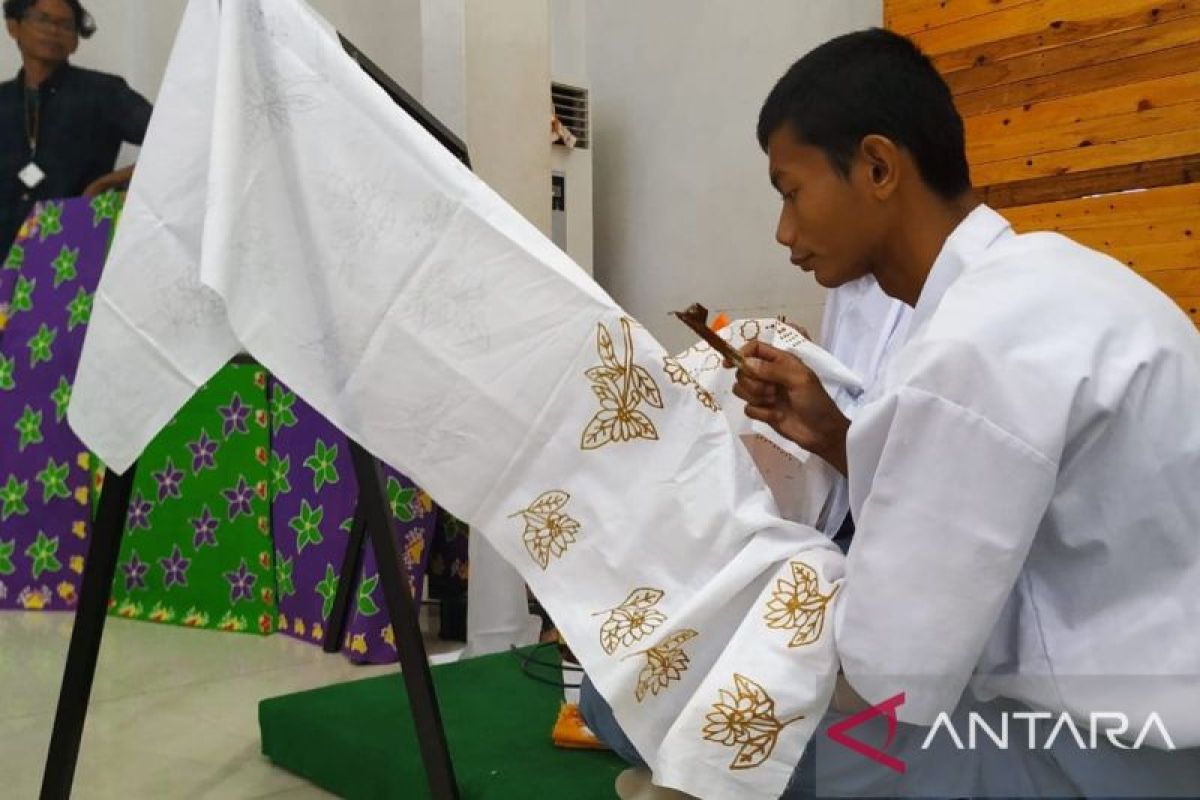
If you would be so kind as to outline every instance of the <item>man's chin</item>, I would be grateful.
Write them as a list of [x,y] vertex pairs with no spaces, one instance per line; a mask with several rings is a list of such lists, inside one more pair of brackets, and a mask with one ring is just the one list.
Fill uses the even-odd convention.
[[847,276],[836,273],[831,273],[820,271],[813,271],[813,279],[822,287],[828,289],[832,289],[837,288],[851,281]]

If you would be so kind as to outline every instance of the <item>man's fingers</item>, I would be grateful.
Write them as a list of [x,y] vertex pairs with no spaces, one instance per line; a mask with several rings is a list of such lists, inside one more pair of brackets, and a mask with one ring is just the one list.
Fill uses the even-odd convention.
[[766,405],[773,404],[777,398],[777,388],[772,384],[766,384],[748,379],[736,382],[732,389],[734,395],[748,403]]
[[785,352],[765,343],[758,339],[752,339],[745,344],[740,351],[745,358],[750,359],[758,359],[763,361],[772,362],[791,356]]
[[772,359],[764,359],[757,357],[747,359],[746,369],[739,371],[739,381],[743,374],[749,373],[750,377],[760,382],[778,385],[785,390],[804,387],[817,380],[815,374],[797,357],[789,353],[773,349]]
[[783,416],[781,412],[776,408],[771,406],[757,405],[748,403],[745,407],[744,412],[747,417],[753,420],[760,421],[774,427],[780,422]]

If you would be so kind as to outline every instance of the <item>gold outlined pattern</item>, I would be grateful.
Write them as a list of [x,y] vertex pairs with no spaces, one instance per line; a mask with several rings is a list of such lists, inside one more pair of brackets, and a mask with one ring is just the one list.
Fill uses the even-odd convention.
[[827,610],[838,589],[836,585],[826,596],[820,593],[818,575],[813,568],[801,561],[791,561],[792,581],[782,577],[776,581],[775,589],[768,603],[764,618],[769,628],[796,631],[787,647],[792,648],[810,644],[818,640],[823,630]]
[[585,373],[592,384],[592,390],[600,402],[601,408],[589,422],[582,434],[580,447],[584,450],[594,450],[611,443],[639,439],[658,440],[658,434],[653,422],[638,408],[643,402],[661,410],[664,406],[660,390],[647,370],[633,362],[634,351],[631,332],[632,319],[622,316],[620,323],[623,332],[624,360],[617,359],[612,338],[604,323],[597,324],[597,351],[602,364],[588,369]]
[[698,636],[698,632],[692,629],[684,629],[668,636],[660,645],[629,655],[646,655],[646,663],[639,674],[634,696],[640,704],[648,693],[657,696],[660,692],[668,687],[671,682],[680,680],[684,671],[689,667],[690,659],[682,647],[686,642]]
[[787,726],[806,717],[802,715],[780,722],[776,717],[774,701],[761,686],[745,676],[734,673],[734,691],[720,688],[718,701],[706,716],[706,723],[702,731],[703,739],[739,749],[728,767],[732,770],[750,769],[759,766],[767,760],[776,745],[780,733]]
[[510,518],[521,516],[525,523],[523,541],[529,553],[542,569],[546,569],[551,558],[561,557],[574,542],[582,527],[579,522],[561,510],[570,499],[570,494],[560,490],[551,490],[542,494],[528,507],[512,514]]
[[701,385],[688,371],[677,358],[668,355],[663,357],[664,371],[672,383],[687,386],[692,386],[697,398],[705,407],[714,412],[721,412],[721,406],[712,393]]
[[640,587],[633,590],[619,606],[592,615],[609,614],[600,629],[601,645],[606,654],[611,655],[621,646],[629,647],[646,637],[666,621],[666,617],[655,607],[664,595],[664,591],[651,587]]

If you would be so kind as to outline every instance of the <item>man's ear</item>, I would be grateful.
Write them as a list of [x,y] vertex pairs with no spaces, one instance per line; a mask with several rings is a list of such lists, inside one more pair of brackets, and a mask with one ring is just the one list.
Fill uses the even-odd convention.
[[902,161],[899,147],[890,138],[876,134],[871,134],[862,139],[859,149],[860,168],[864,171],[864,178],[872,194],[878,199],[882,200],[888,198],[895,192],[899,182]]

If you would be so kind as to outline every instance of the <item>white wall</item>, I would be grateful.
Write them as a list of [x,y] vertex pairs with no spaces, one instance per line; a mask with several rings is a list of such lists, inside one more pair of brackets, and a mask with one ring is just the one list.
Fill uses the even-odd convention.
[[474,171],[544,233],[550,233],[551,207],[550,203],[549,84],[549,0],[466,0],[465,30],[467,142]]
[[[134,88],[152,100],[156,96],[186,0],[83,0],[84,5],[94,17],[99,29],[91,39],[82,40],[73,62],[82,66],[122,75]],[[420,96],[421,66],[421,46],[420,0],[309,0],[310,5],[325,17],[415,96]],[[20,60],[14,43],[6,37],[5,46],[0,46],[0,76],[13,76],[20,67]]]
[[465,35],[466,19],[465,0],[422,0],[421,14],[422,36],[422,104],[465,143],[467,136]]
[[697,301],[737,316],[785,314],[817,331],[825,291],[789,263],[785,250],[773,240],[779,200],[767,181],[766,160],[753,136],[758,113],[768,90],[797,57],[834,35],[882,23],[881,0],[759,0],[741,5],[717,0],[607,0],[587,4],[587,52],[592,94],[594,148],[595,272],[598,281],[671,350],[679,350],[695,338],[667,313]]
[[[81,66],[121,75],[135,89],[153,102],[158,92],[180,20],[188,0],[83,0],[83,4],[95,19],[98,29],[94,36],[81,42],[72,62]],[[308,0],[310,5],[324,16],[373,60],[416,97],[421,97],[422,60],[421,0]],[[6,36],[0,50],[0,80],[15,76],[21,64],[15,44]],[[128,164],[135,156],[137,148],[125,147],[118,164]]]
[[[592,274],[594,261],[593,159],[591,149],[570,149],[560,146],[551,146],[551,164],[553,171],[563,173],[567,185],[566,238],[566,252],[586,271]],[[583,88],[589,88],[586,51],[587,41],[587,0],[551,0],[550,73],[553,81]]]

